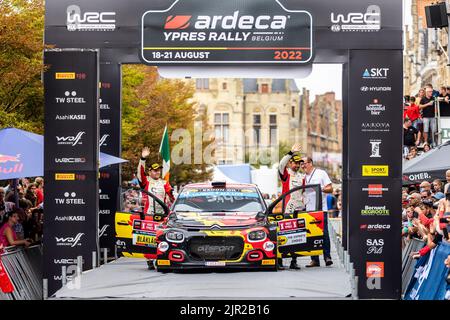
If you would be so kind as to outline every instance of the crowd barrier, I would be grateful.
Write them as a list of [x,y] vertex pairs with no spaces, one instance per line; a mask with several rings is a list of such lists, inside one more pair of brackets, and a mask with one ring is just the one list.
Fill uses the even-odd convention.
[[43,296],[42,280],[43,276],[42,271],[42,245],[35,245],[27,248],[21,247],[11,247],[5,248],[4,253],[0,255],[0,260],[7,275],[12,285],[12,292],[8,293],[4,293],[0,288],[0,300],[42,300]]
[[402,249],[402,296],[404,295],[407,287],[415,271],[415,266],[417,261],[411,257],[411,252],[417,252],[422,249],[426,245],[425,241],[419,239],[413,238],[407,242],[406,246]]
[[445,259],[450,255],[450,243],[446,242],[442,242],[428,254],[422,257],[415,262],[412,274],[410,280],[405,282],[407,284],[403,298],[405,300],[441,300],[450,299],[450,284],[448,284],[446,280],[449,273],[449,268],[446,267],[444,263]]

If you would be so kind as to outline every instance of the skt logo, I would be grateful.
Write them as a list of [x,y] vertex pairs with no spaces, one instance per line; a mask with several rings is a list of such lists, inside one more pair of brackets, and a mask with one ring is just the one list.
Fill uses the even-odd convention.
[[363,79],[387,79],[390,68],[372,68],[370,69],[365,69],[365,71],[363,73]]
[[172,15],[167,17],[164,29],[168,30],[181,29],[185,29],[189,27],[190,23],[191,16],[186,15],[174,16],[173,17]]

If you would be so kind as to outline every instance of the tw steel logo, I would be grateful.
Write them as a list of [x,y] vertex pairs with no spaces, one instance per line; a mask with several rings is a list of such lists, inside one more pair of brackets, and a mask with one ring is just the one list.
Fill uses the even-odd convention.
[[282,30],[286,28],[286,24],[290,16],[278,15],[273,16],[265,15],[256,16],[246,15],[239,16],[239,11],[234,11],[233,15],[221,16],[223,15],[205,16],[207,15],[198,16],[193,23],[191,15],[179,15],[175,16],[171,15],[166,18],[164,29],[167,30],[180,30],[187,29],[192,24],[195,30],[212,30],[220,28],[226,30],[236,30],[234,29],[249,30],[253,29],[262,30]]

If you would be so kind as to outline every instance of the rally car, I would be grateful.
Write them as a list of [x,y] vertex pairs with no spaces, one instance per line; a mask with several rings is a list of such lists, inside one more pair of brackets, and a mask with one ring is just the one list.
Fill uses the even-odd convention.
[[156,200],[153,204],[162,207],[150,216],[143,216],[142,212],[137,214],[123,212],[116,214],[116,233],[118,237],[118,249],[125,256],[144,257],[154,260],[158,271],[202,268],[251,268],[277,270],[276,257],[288,257],[294,252],[298,255],[316,255],[322,253],[323,235],[323,214],[320,210],[321,200],[321,192],[316,192],[316,209],[312,212],[293,211],[288,213],[286,209],[287,199],[295,192],[303,192],[307,189],[320,190],[319,186],[306,186],[298,187],[283,195],[267,208],[260,191],[254,184],[229,184],[220,182],[189,184],[182,189],[170,209],[160,200],[150,193],[140,190],[144,199],[148,196]]

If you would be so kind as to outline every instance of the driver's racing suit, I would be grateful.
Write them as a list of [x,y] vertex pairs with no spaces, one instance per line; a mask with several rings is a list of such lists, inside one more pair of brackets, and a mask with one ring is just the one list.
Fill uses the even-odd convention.
[[[173,190],[169,183],[162,179],[153,179],[146,176],[145,167],[145,161],[141,158],[138,165],[137,173],[137,177],[141,188],[155,195],[164,202],[168,204],[174,201]],[[163,213],[163,208],[158,204],[150,197],[144,193],[143,199],[145,202],[144,209],[144,213],[146,214]]]
[[[296,172],[289,168],[287,166],[292,156],[292,152],[290,152],[281,159],[279,166],[279,174],[282,184],[282,194],[286,193],[290,190],[296,187],[300,186],[305,185],[305,175],[299,171]],[[297,210],[304,210],[305,206],[305,202],[303,194],[303,190],[299,190],[288,195],[285,199],[286,203],[286,207],[284,213],[292,213]]]

